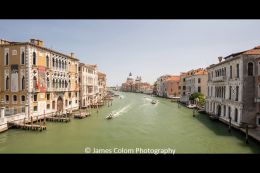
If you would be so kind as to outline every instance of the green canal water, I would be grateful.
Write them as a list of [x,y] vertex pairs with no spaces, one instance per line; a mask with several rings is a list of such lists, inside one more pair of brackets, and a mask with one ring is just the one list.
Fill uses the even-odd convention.
[[[170,148],[175,149],[176,153],[260,153],[260,144],[256,143],[252,140],[249,141],[250,145],[246,145],[244,141],[245,137],[242,133],[233,130],[231,134],[228,131],[227,126],[219,122],[212,121],[204,114],[197,114],[195,118],[192,115],[192,110],[184,107],[178,108],[178,105],[162,98],[154,98],[143,94],[127,93],[120,93],[123,97],[122,99],[118,98],[114,98],[113,105],[109,107],[103,106],[98,113],[92,109],[92,115],[84,119],[72,119],[70,123],[47,122],[47,130],[42,132],[27,131],[16,129],[12,129],[0,134],[0,153],[85,153],[85,148],[89,146],[92,151],[94,148],[103,149],[109,149],[120,148],[131,149],[140,148],[147,149]],[[114,118],[110,120],[104,118],[112,111],[115,113]],[[160,101],[156,105],[151,104],[151,99],[156,99]]]

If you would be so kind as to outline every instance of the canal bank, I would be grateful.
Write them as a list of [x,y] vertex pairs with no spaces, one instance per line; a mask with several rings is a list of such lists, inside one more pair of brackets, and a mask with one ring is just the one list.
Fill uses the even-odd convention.
[[[123,98],[115,97],[112,106],[104,106],[97,111],[93,109],[91,112],[91,116],[84,119],[72,119],[70,123],[59,123],[47,122],[48,130],[41,132],[24,131],[16,129],[12,129],[0,134],[0,153],[85,153],[85,147],[105,149],[122,148],[140,148],[147,149],[170,148],[175,149],[177,153],[260,153],[260,145],[254,141],[250,139],[249,145],[245,144],[244,139],[244,135],[238,132],[234,131],[230,134],[227,129],[227,126],[219,122],[212,122],[207,115],[197,113],[195,119],[192,115],[192,110],[182,106],[178,108],[178,104],[169,100],[136,93],[120,93]],[[115,114],[114,118],[110,120],[104,119],[111,111]],[[154,98],[160,102],[154,105],[150,103]]]

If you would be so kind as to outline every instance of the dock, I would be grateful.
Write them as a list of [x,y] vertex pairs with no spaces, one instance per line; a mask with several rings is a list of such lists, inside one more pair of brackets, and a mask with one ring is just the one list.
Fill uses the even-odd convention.
[[52,116],[50,117],[46,117],[46,120],[52,122],[67,122],[65,123],[70,122],[70,118],[65,117],[61,116]]
[[15,128],[19,129],[28,130],[38,130],[40,131],[45,130],[48,128],[44,125],[29,124],[15,123],[10,123],[8,124]]

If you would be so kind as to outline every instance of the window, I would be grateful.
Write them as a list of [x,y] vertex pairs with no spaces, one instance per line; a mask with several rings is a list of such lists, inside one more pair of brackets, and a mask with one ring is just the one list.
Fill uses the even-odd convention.
[[69,98],[71,98],[71,93],[69,93]]
[[35,94],[34,97],[34,101],[37,101],[37,94]]
[[209,86],[208,89],[208,97],[209,95],[210,90],[209,92]]
[[76,105],[78,101],[79,100],[75,100]]
[[239,86],[236,86],[236,97],[235,101],[238,101],[239,93]]
[[47,94],[46,96],[48,101],[49,99],[50,101],[50,94]]
[[36,52],[33,52],[33,65],[36,65]]
[[9,77],[7,75],[5,82],[6,91],[7,90],[9,90]]
[[22,80],[22,87],[21,87],[23,91],[25,88],[25,77],[23,75]]
[[224,111],[223,115],[225,118],[226,114],[226,106],[224,104]]
[[21,54],[21,64],[25,64],[25,53],[23,51]]
[[49,67],[49,56],[47,54],[46,59],[46,67]]
[[77,98],[78,93],[77,95],[77,92],[75,94]]
[[33,110],[34,108],[34,112],[37,112],[37,106],[34,106]]
[[232,88],[232,86],[230,86],[229,89],[229,98],[231,101]]
[[228,115],[230,119],[231,117],[231,107],[228,107]]
[[201,87],[198,87],[198,91],[200,94],[201,91]]
[[238,109],[235,109],[235,122],[238,122]]
[[230,79],[232,79],[232,66],[230,66]]
[[53,101],[52,104],[52,109],[55,109],[55,101]]
[[239,78],[239,64],[237,64],[237,78]]
[[198,79],[198,83],[201,83],[201,79],[199,77]]
[[50,109],[50,104],[47,104],[46,108],[49,109]]
[[38,89],[37,80],[36,76],[34,76],[33,79],[33,87],[36,89]]
[[56,59],[52,58],[52,65],[54,68],[55,64],[55,60]]
[[21,97],[21,101],[24,102],[25,100],[25,96],[23,94]]
[[72,103],[72,101],[69,101],[69,105],[73,104]]
[[47,81],[47,88],[51,87],[50,86],[50,82],[48,77],[46,81]]
[[254,63],[250,62],[248,64],[248,76],[253,76],[253,64]]
[[65,105],[67,108],[68,104],[68,100],[65,100]]
[[17,102],[17,96],[15,95],[13,95],[13,102]]
[[9,95],[5,95],[5,101],[8,102],[9,102]]
[[9,65],[9,55],[10,54],[6,53],[5,60],[5,65]]

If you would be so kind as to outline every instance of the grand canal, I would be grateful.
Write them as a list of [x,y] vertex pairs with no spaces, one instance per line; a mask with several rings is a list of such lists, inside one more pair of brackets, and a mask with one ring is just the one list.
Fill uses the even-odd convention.
[[[124,148],[128,149],[137,148],[172,148],[176,150],[176,153],[260,153],[260,145],[251,140],[247,146],[244,141],[244,134],[233,130],[231,134],[228,133],[227,126],[220,123],[212,121],[204,114],[197,114],[195,118],[192,115],[192,111],[182,106],[179,109],[177,104],[173,103],[166,99],[156,98],[160,103],[153,105],[150,101],[155,98],[143,94],[127,93],[120,93],[123,98],[114,98],[113,105],[109,107],[104,106],[98,111],[92,110],[92,116],[80,120],[74,119],[69,123],[60,123],[48,122],[46,131],[40,132],[12,129],[0,134],[0,153],[84,153],[86,147],[104,149],[115,148]],[[115,113],[114,118],[109,121],[104,118],[112,111]]]

